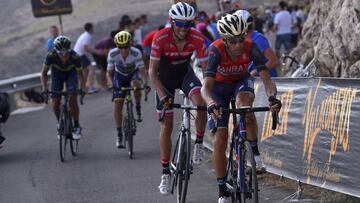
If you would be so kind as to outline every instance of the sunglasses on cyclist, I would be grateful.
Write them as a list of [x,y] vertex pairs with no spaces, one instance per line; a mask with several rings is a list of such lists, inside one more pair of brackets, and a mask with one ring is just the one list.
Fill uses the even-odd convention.
[[68,51],[56,51],[59,56],[63,56],[67,55],[70,51],[66,50]]
[[245,36],[237,36],[233,37],[230,37],[225,40],[230,44],[234,44],[241,43],[245,41]]
[[184,21],[186,22],[182,21],[173,21],[177,27],[182,28],[189,28],[193,26],[193,22],[191,21]]
[[119,49],[126,49],[130,48],[130,46],[118,46]]

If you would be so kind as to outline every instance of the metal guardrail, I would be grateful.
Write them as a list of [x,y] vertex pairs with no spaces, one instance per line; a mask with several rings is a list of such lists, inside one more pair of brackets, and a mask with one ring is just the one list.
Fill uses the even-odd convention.
[[0,80],[0,92],[6,92],[10,94],[16,93],[17,92],[26,90],[34,88],[39,87],[41,86],[41,82],[40,79],[41,73],[34,73],[36,74],[31,74],[12,78],[3,80]]
[[10,96],[10,103],[11,111],[15,110],[16,108],[16,104],[14,96],[15,93],[39,87],[41,87],[41,81],[40,76],[41,78],[41,73],[33,73],[35,74],[30,74],[16,77],[8,79],[2,80],[0,80],[0,92],[7,92]]

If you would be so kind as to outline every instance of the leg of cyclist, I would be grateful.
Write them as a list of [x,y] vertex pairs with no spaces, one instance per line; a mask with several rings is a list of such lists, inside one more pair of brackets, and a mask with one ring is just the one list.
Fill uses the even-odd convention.
[[126,77],[122,75],[117,72],[115,72],[113,85],[114,85],[113,99],[114,103],[114,113],[115,123],[117,131],[116,147],[119,148],[124,148],[123,140],[122,125],[122,112],[124,101],[124,100],[126,93],[122,91],[121,90],[122,87],[129,87],[130,85],[131,78]]
[[74,139],[80,139],[81,137],[81,128],[79,122],[79,108],[77,98],[78,80],[77,76],[77,72],[78,71],[74,70],[69,73],[66,83],[68,92],[71,93],[69,99],[69,104],[71,113],[74,120],[74,126],[72,134]]
[[123,140],[122,127],[122,111],[124,100],[124,98],[123,98],[118,97],[114,98],[114,113],[115,123],[117,131],[117,136],[116,147],[119,148],[124,148]]
[[[246,124],[247,138],[249,141],[253,151],[257,165],[257,169],[260,171],[264,171],[265,167],[260,156],[260,153],[258,147],[257,133],[258,129],[256,118],[254,113],[250,113],[246,114]],[[247,77],[240,81],[237,85],[237,89],[235,93],[236,95],[236,104],[237,108],[247,106],[252,106],[255,98],[253,86],[253,80],[251,77]]]
[[[165,113],[163,121],[160,122],[160,155],[162,167],[162,172],[161,181],[159,187],[160,193],[164,195],[168,195],[170,192],[170,172],[171,174],[170,167],[171,145],[172,144],[171,140],[171,136],[173,128],[173,111],[172,109],[168,109]],[[160,101],[158,97],[159,96],[156,96],[157,106],[157,112],[160,113],[163,108],[163,106]]]
[[[138,90],[135,90],[134,93],[135,103],[136,103],[135,107],[137,115],[137,122],[141,122],[142,121],[141,114],[141,101],[142,91]],[[141,88],[141,79],[138,77],[139,73],[135,74],[133,81],[133,86],[137,88]]]
[[[62,91],[64,81],[61,73],[55,69],[52,70],[51,79],[51,91],[54,92],[58,92]],[[61,96],[58,94],[53,93],[52,95],[51,93],[52,104],[52,108],[57,120],[58,121],[59,121],[60,115],[60,108]],[[57,126],[57,136],[59,136],[59,126]]]
[[[184,92],[192,102],[195,106],[196,105],[206,106],[206,104],[200,93],[201,87],[201,83],[194,73],[192,69],[190,67],[187,73],[188,74],[186,74],[182,83],[182,89]],[[203,111],[198,111],[197,114],[195,121],[196,133],[196,137],[193,154],[193,158],[192,159],[194,164],[198,164],[202,163],[203,159],[203,139],[207,121],[207,112]]]

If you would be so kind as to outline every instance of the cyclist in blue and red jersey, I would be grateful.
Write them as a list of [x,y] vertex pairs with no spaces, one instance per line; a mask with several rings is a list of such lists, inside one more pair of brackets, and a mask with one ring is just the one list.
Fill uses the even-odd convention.
[[[269,42],[265,36],[261,33],[255,30],[254,29],[254,20],[250,13],[248,11],[244,10],[238,10],[233,14],[235,14],[243,18],[248,24],[248,32],[247,37],[248,37],[257,45],[260,50],[264,55],[269,63],[267,64],[269,69],[270,74],[273,78],[278,76],[276,69],[276,68],[280,66],[280,63],[276,54],[270,46]],[[257,72],[254,64],[252,63],[249,67],[249,72],[250,72],[252,76],[258,76],[258,72]]]
[[[205,80],[201,91],[203,97],[208,105],[208,112],[211,116],[209,123],[210,128],[214,128],[214,119],[217,119],[217,130],[214,136],[214,141],[213,160],[219,188],[219,203],[229,202],[229,193],[226,186],[226,161],[225,152],[227,147],[228,135],[228,122],[229,114],[221,112],[222,108],[228,108],[231,97],[235,99],[237,107],[252,106],[255,97],[254,92],[254,82],[252,77],[248,71],[248,65],[253,62],[264,84],[267,96],[269,97],[270,106],[272,111],[279,111],[281,107],[281,101],[275,98],[277,90],[275,85],[272,81],[268,71],[267,63],[265,57],[254,43],[246,37],[247,27],[246,21],[236,15],[228,14],[217,21],[217,28],[222,38],[213,42],[209,48],[209,62],[205,74]],[[254,153],[258,158],[260,154],[257,145],[257,128],[255,114],[246,114],[247,138],[251,144]]]
[[[150,58],[149,75],[157,94],[157,112],[160,113],[164,107],[167,107],[163,121],[161,121],[160,140],[160,147],[161,161],[163,168],[163,174],[161,177],[161,182],[159,188],[161,194],[169,194],[170,190],[170,169],[169,165],[171,150],[171,135],[173,128],[173,112],[170,106],[174,99],[175,89],[181,89],[194,105],[206,105],[200,93],[201,83],[194,73],[190,64],[191,56],[195,51],[197,59],[201,62],[201,68],[205,68],[207,64],[207,54],[203,34],[192,28],[195,15],[194,8],[188,4],[183,2],[173,4],[168,13],[171,19],[171,27],[162,29],[156,33],[153,40],[151,54]],[[195,122],[197,137],[194,148],[193,159],[194,164],[202,162],[202,140],[206,125],[207,117],[206,112],[198,112]]]

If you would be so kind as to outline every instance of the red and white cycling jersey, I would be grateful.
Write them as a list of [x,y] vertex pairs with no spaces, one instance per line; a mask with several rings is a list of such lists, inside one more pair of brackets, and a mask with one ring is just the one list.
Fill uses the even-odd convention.
[[153,40],[150,57],[152,60],[156,60],[160,61],[160,67],[177,66],[181,66],[186,67],[190,61],[192,55],[195,50],[196,58],[200,61],[207,60],[207,53],[206,49],[204,36],[198,31],[192,28],[189,31],[185,39],[186,41],[185,45],[183,50],[179,51],[176,45],[174,40],[172,28],[164,28],[156,33]]

